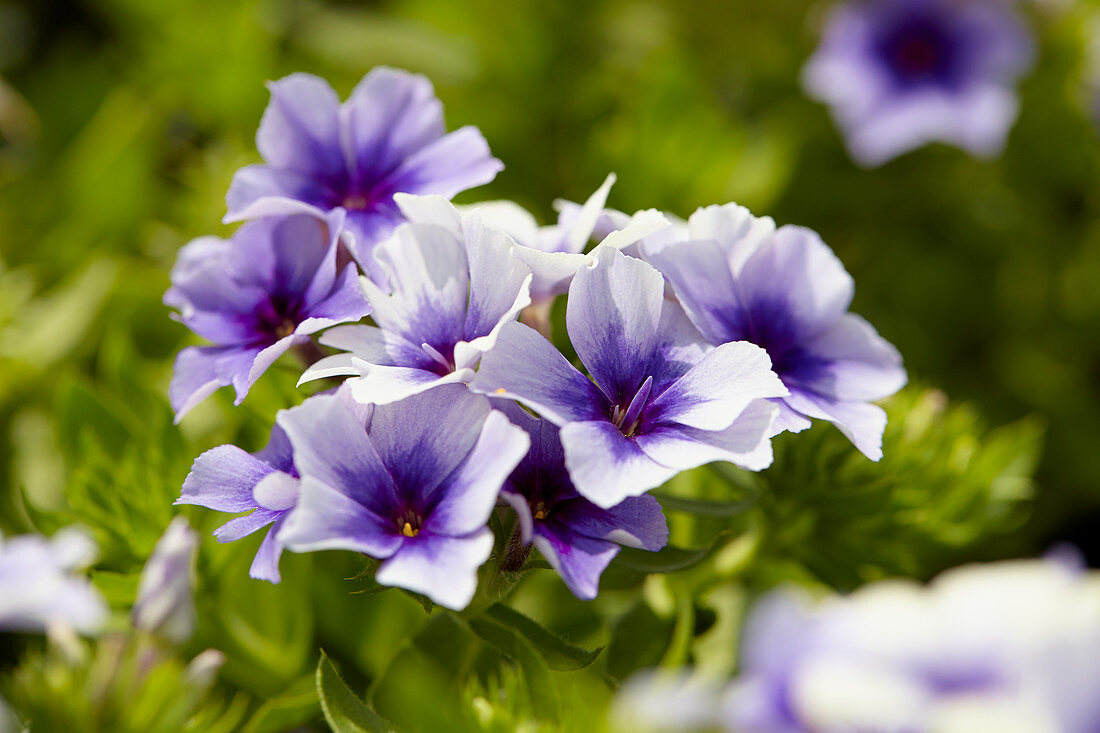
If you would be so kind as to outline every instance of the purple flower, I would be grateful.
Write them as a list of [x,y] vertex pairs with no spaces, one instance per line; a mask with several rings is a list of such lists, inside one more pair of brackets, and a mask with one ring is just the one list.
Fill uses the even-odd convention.
[[52,538],[29,534],[0,539],[0,630],[29,631],[44,631],[53,624],[63,624],[83,633],[95,633],[103,626],[108,614],[107,604],[93,585],[77,573],[94,560],[96,552],[95,544],[81,531],[69,528],[58,531]]
[[623,545],[655,551],[667,544],[668,530],[660,505],[651,495],[632,497],[609,509],[603,509],[582,497],[575,489],[567,471],[558,429],[550,422],[534,417],[514,403],[499,401],[497,407],[516,425],[524,429],[530,435],[531,447],[527,455],[514,470],[505,484],[501,495],[516,511],[524,544],[533,542],[545,559],[556,569],[572,592],[581,599],[589,600],[596,597],[601,574]]
[[252,385],[276,359],[296,344],[308,342],[313,333],[338,323],[359,320],[370,311],[356,285],[356,268],[350,264],[338,275],[335,255],[343,215],[338,211],[325,222],[306,215],[267,218],[243,225],[229,241],[209,236],[194,240],[182,249],[172,275],[172,286],[166,293],[163,302],[180,310],[179,319],[195,333],[213,342],[212,346],[186,346],[177,358],[169,395],[178,422],[191,409],[221,386],[234,385],[237,405],[242,402]]
[[868,730],[903,733],[1021,730],[1090,733],[1100,727],[1100,700],[1095,693],[1095,680],[1100,671],[1100,598],[1096,575],[1055,562],[1020,561],[951,569],[924,588],[908,581],[883,581],[866,586],[848,597],[832,597],[816,604],[802,594],[785,590],[774,593],[755,605],[744,634],[739,678],[730,686],[724,705],[727,729],[741,733],[800,733],[812,731]]
[[298,502],[279,533],[279,541],[295,552],[346,548],[383,560],[375,576],[378,583],[421,592],[440,605],[455,609],[466,607],[476,590],[478,568],[492,552],[493,536],[486,524],[505,480],[530,447],[527,435],[490,406],[487,400],[458,385],[444,385],[395,403],[371,408],[365,428],[353,409],[338,397],[317,396],[280,420],[294,448],[295,461],[302,478]]
[[308,213],[319,217],[338,208],[347,211],[347,227],[352,236],[351,251],[371,277],[377,276],[370,257],[373,248],[403,220],[393,200],[394,193],[439,194],[449,199],[459,192],[491,181],[504,166],[490,154],[486,141],[475,127],[465,127],[445,135],[442,105],[426,77],[380,66],[366,75],[343,105],[325,80],[300,72],[268,85],[272,95],[255,139],[266,164],[243,167],[234,177],[227,198],[226,223],[275,214]]
[[745,340],[767,349],[773,368],[791,393],[778,401],[781,409],[776,428],[797,432],[810,426],[812,418],[832,421],[869,459],[879,460],[886,412],[869,402],[890,396],[907,382],[899,353],[860,317],[847,312],[854,292],[853,280],[827,245],[811,230],[787,225],[773,232],[770,226],[761,226],[741,207],[729,205],[698,210],[689,224],[694,240],[643,248],[646,258],[663,272],[692,322],[712,345]]
[[[610,174],[598,190],[590,196],[583,206],[561,200],[554,202],[560,213],[557,223],[549,226],[539,226],[534,216],[516,203],[509,201],[489,201],[461,208],[465,211],[476,211],[486,225],[507,232],[520,246],[516,252],[532,271],[531,297],[534,304],[544,304],[566,291],[576,271],[591,259],[582,253],[607,216],[604,208],[609,191],[615,180],[615,174]],[[605,245],[624,248],[649,235],[668,226],[667,220],[656,210],[643,210],[632,216],[616,212],[615,226],[596,238],[603,240],[614,235]]]
[[443,384],[469,382],[483,354],[494,346],[501,328],[529,304],[530,271],[517,256],[515,242],[503,232],[483,226],[477,213],[462,215],[447,201],[438,196],[398,198],[411,222],[400,226],[391,237],[376,248],[375,256],[393,290],[383,289],[365,277],[360,282],[371,307],[374,326],[346,326],[330,330],[320,343],[348,352],[321,359],[303,374],[302,382],[329,376],[351,376],[352,395],[362,403],[386,404]]
[[194,601],[194,561],[198,546],[198,536],[183,516],[177,516],[169,525],[155,546],[141,574],[131,618],[134,628],[152,633],[176,643],[186,642],[193,635],[196,622],[196,611]]
[[[248,453],[234,445],[222,445],[207,451],[197,458],[184,482],[181,495],[175,504],[191,504],[225,512],[251,512],[246,515],[231,520],[213,532],[219,542],[233,542],[270,525],[250,569],[250,577],[280,583],[279,562],[284,547],[277,537],[288,513],[296,505],[300,483],[291,445],[279,422],[300,407],[280,412],[267,445],[258,453]],[[367,413],[349,397],[345,388],[335,393],[365,422]]]
[[829,19],[822,43],[804,70],[803,83],[809,95],[830,105],[835,119],[844,132],[851,154],[861,165],[874,166],[935,140],[950,143],[983,157],[997,155],[1016,116],[1018,104],[1012,86],[1016,78],[1030,66],[1032,51],[1030,36],[1008,1],[1000,0],[871,0],[849,3],[838,8]]
[[516,322],[502,328],[495,348],[484,357],[471,389],[517,400],[560,427],[566,466],[578,493],[605,509],[656,487],[680,471],[721,459],[759,470],[772,462],[768,433],[777,408],[761,399],[786,395],[786,390],[772,371],[765,351],[749,343],[732,343],[713,348],[706,345],[678,305],[663,298],[664,284],[660,273],[646,263],[601,245],[588,265],[579,270],[569,289],[567,328],[571,341],[592,379],[579,372],[542,335]]

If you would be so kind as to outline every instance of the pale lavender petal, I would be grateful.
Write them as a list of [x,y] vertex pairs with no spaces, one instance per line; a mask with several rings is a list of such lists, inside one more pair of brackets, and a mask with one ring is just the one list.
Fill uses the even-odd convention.
[[222,445],[209,450],[196,458],[188,475],[183,483],[181,496],[174,503],[197,505],[224,512],[237,512],[253,510],[255,506],[252,495],[253,487],[276,468],[234,445]]
[[550,565],[557,571],[574,595],[583,600],[591,600],[597,597],[600,576],[614,557],[619,553],[621,547],[611,542],[595,539],[572,532],[565,526],[555,523],[542,523],[535,528],[534,544]]
[[277,538],[281,525],[281,520],[277,520],[275,524],[265,536],[250,567],[249,576],[254,579],[263,580],[276,584],[281,583],[281,575],[279,569],[279,562],[284,548]]
[[457,470],[444,481],[440,491],[442,495],[424,525],[425,531],[453,535],[471,533],[486,524],[505,480],[528,451],[530,440],[526,432],[512,424],[504,414],[494,410],[486,417],[477,441]]
[[907,380],[901,357],[896,348],[880,336],[872,326],[858,315],[846,314],[825,331],[807,344],[806,349],[825,361],[816,378],[803,386],[819,394],[841,400],[879,400],[894,394],[904,386]]
[[253,497],[256,505],[265,509],[282,512],[291,509],[295,505],[299,491],[299,478],[281,471],[275,471],[263,477],[253,488]]
[[352,362],[361,376],[350,380],[350,389],[354,399],[363,404],[385,405],[394,403],[444,385],[466,383],[474,377],[474,371],[467,369],[459,369],[441,376],[437,372],[415,367],[404,367],[369,365],[353,357]]
[[339,123],[340,100],[328,83],[318,77],[302,73],[296,73],[268,85],[272,97],[262,117],[256,139],[257,147],[266,162],[273,166],[306,174],[320,181],[330,182],[335,187],[347,179],[347,164],[342,147]]
[[646,259],[659,269],[672,285],[673,290],[690,319],[711,344],[718,344],[739,340],[748,333],[748,328],[726,254],[716,241],[683,241],[656,248],[647,246],[643,248]]
[[[688,219],[688,233],[691,240],[709,240],[718,244],[725,256],[731,271],[735,274],[739,273],[745,261],[774,234],[776,227],[772,217],[756,217],[745,207],[733,203],[698,208]],[[654,248],[647,247],[645,256],[649,257]]]
[[344,106],[345,123],[360,181],[379,181],[397,168],[405,158],[442,136],[445,131],[442,104],[435,95],[431,82],[424,76],[386,67],[377,67],[369,72],[355,88]]
[[283,513],[266,509],[258,508],[247,515],[234,518],[214,531],[214,535],[218,542],[224,543],[233,542],[251,534],[276,521]]
[[781,398],[772,401],[779,409],[772,427],[772,434],[773,436],[785,431],[793,433],[798,433],[812,426],[812,421],[786,404],[785,400]]
[[323,345],[349,352],[358,358],[372,365],[417,367],[427,369],[432,365],[433,361],[419,344],[412,343],[396,333],[371,326],[355,325],[333,327],[320,337],[319,341]]
[[716,347],[649,405],[649,413],[654,420],[669,421],[704,430],[720,430],[729,426],[751,402],[758,399],[786,396],[787,389],[771,369],[771,361],[763,349],[747,342],[732,342]]
[[649,265],[610,248],[600,247],[591,264],[578,270],[570,287],[566,318],[568,333],[579,357],[602,390],[618,405],[628,402],[649,373],[661,316],[664,282],[659,272]]
[[[445,490],[444,480],[455,471],[478,442],[484,420],[490,413],[489,400],[471,393],[462,385],[444,385],[408,398],[400,402],[376,407],[370,426],[371,439],[394,482],[401,487],[414,487],[421,496],[430,497],[436,489]],[[502,446],[507,451],[512,447]]]
[[358,285],[358,274],[354,265],[347,265],[329,294],[309,308],[310,319],[323,320],[333,324],[359,320],[369,314],[370,307]]
[[464,218],[462,223],[469,270],[470,286],[469,301],[465,324],[465,342],[488,335],[505,320],[514,319],[521,308],[529,304],[530,298],[518,298],[529,286],[531,271],[517,255],[515,241],[504,232],[485,227],[475,212]]
[[654,551],[661,549],[667,543],[669,532],[660,504],[650,494],[627,498],[616,505],[606,509],[577,502],[569,505],[563,512],[555,514],[556,523],[564,524],[578,534],[619,544]]
[[378,245],[392,235],[402,220],[396,211],[388,207],[383,207],[370,210],[358,210],[348,211],[344,226],[350,240],[348,249],[356,261],[370,279],[380,286],[385,287],[387,283],[385,271],[374,256]]
[[882,459],[882,438],[887,420],[885,411],[876,405],[864,402],[848,401],[838,401],[794,389],[784,400],[791,408],[809,417],[827,420],[834,423],[855,446],[861,452],[873,461]]
[[495,347],[482,358],[477,375],[469,385],[472,390],[486,394],[514,399],[524,404],[560,426],[568,422],[605,419],[610,409],[608,402],[591,381],[573,367],[549,341],[532,329],[517,322],[506,323],[501,330]]
[[324,183],[302,173],[266,165],[251,165],[239,169],[234,175],[226,196],[227,211],[222,223],[229,223],[268,216],[307,214],[323,217],[330,201],[339,196]]
[[666,466],[674,473],[716,461],[728,461],[750,470],[761,470],[771,464],[773,458],[770,444],[771,427],[778,408],[768,400],[759,400],[751,405],[725,430],[709,431],[676,425],[658,428],[637,438],[637,447],[654,461]]
[[375,558],[387,558],[402,545],[402,538],[392,523],[370,510],[359,501],[367,487],[358,492],[359,496],[355,498],[310,476],[305,476],[302,481],[298,503],[294,510],[286,514],[283,525],[275,537],[285,548],[297,552],[344,549],[363,553]]
[[452,345],[463,339],[469,284],[465,249],[453,234],[442,228],[423,225],[402,225],[393,236],[377,247],[375,255],[385,272],[392,289],[389,294],[367,279],[361,281],[362,288],[373,309],[372,318],[380,328],[400,335],[413,344],[426,343],[442,351],[449,351]]
[[[242,350],[240,359],[223,359],[219,364],[219,368],[224,368],[227,374],[232,370],[232,380],[236,393],[235,404],[239,405],[245,398],[251,387],[275,361],[297,343],[304,342],[306,337],[299,334],[291,334],[258,351],[252,350]],[[241,368],[247,359],[246,355],[250,355],[247,372]]]
[[504,489],[500,494],[500,499],[510,506],[516,512],[521,534],[521,539],[524,544],[531,544],[533,536],[533,517],[528,500],[524,495]]
[[818,335],[846,313],[854,292],[853,280],[830,248],[812,230],[787,225],[778,229],[769,246],[759,248],[745,263],[738,281],[740,300],[750,311],[757,304],[783,303],[793,322],[794,331],[803,338]]
[[[391,476],[371,441],[367,436],[360,418],[342,398],[331,395],[317,395],[291,410],[280,411],[276,419],[294,447],[295,461],[300,477],[313,479],[316,484],[324,483],[326,489],[314,503],[317,507],[323,502],[360,505],[357,515],[372,514],[374,524],[380,525],[396,502],[396,487]],[[344,500],[329,497],[330,493],[343,494]],[[307,493],[304,484],[301,489],[303,499]]]
[[490,182],[504,168],[503,164],[492,156],[487,143],[478,129],[474,127],[464,127],[445,135],[407,157],[396,171],[388,177],[382,185],[388,190],[419,194],[437,194],[450,198],[464,190]]
[[625,437],[614,425],[606,421],[571,422],[562,427],[560,435],[564,449],[567,468],[576,489],[581,495],[601,507],[610,508],[628,497],[639,495],[664,483],[680,470],[657,462],[641,449],[641,441]]
[[216,365],[220,356],[231,350],[223,347],[206,347],[190,346],[181,350],[175,360],[172,380],[169,387],[170,402],[175,413],[174,421],[178,424],[188,412],[222,386],[229,384],[218,375]]
[[380,584],[399,587],[423,594],[439,605],[455,610],[465,608],[473,597],[477,584],[477,569],[491,554],[493,546],[493,534],[487,527],[472,534],[459,537],[424,533],[404,541],[399,550],[379,567],[374,579]]

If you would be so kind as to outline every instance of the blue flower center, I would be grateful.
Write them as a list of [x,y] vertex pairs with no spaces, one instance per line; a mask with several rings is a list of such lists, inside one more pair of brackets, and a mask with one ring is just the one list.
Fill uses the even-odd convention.
[[959,83],[962,74],[961,59],[966,41],[949,19],[923,10],[914,10],[894,19],[882,27],[874,43],[873,53],[889,71],[898,86],[936,85],[954,87]]
[[281,297],[276,295],[261,303],[253,314],[256,321],[255,327],[259,341],[277,340],[292,334],[301,320],[298,313],[299,307],[295,299]]
[[420,533],[422,526],[424,520],[420,512],[412,509],[405,509],[397,514],[395,521],[396,528],[398,533],[406,537],[415,537]]
[[745,333],[739,337],[763,348],[768,354],[772,362],[772,369],[787,386],[813,381],[824,364],[824,360],[805,349],[800,342],[801,338],[787,304],[773,301],[757,301],[746,312]]

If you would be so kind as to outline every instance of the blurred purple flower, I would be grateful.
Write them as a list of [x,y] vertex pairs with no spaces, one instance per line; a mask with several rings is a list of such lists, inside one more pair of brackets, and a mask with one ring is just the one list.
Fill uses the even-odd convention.
[[803,82],[809,95],[829,105],[856,162],[873,167],[930,142],[941,141],[958,146],[978,156],[991,157],[999,153],[1019,108],[1012,84],[1032,63],[1032,45],[1029,32],[1008,1],[999,0],[857,0],[838,7],[828,19],[822,43],[804,69]]
[[816,604],[803,594],[787,590],[776,592],[755,605],[744,634],[740,676],[726,694],[724,719],[729,730],[750,733],[869,730],[897,733],[1000,731],[1008,730],[1088,733],[1100,729],[1100,699],[1093,688],[1100,669],[1100,585],[1095,574],[1047,561],[1019,561],[954,569],[943,574],[925,588],[908,581],[884,581],[867,586],[847,597],[835,597]]
[[336,397],[318,396],[280,418],[294,449],[295,461],[302,478],[296,509],[288,515],[277,540],[295,552],[335,549],[353,550],[383,560],[375,576],[378,583],[419,592],[447,608],[461,609],[471,601],[477,584],[477,568],[491,555],[494,535],[486,525],[505,480],[529,449],[528,436],[491,407],[487,400],[458,385],[444,385],[395,403],[370,408],[365,427],[350,405]]
[[373,326],[347,326],[329,330],[320,343],[348,352],[323,358],[303,373],[302,382],[330,376],[351,376],[352,396],[366,404],[387,404],[442,384],[469,382],[483,354],[494,346],[501,328],[530,303],[529,290],[532,274],[516,254],[516,243],[507,234],[483,225],[477,212],[462,215],[442,197],[397,197],[410,220],[376,249],[375,256],[393,290],[387,291],[365,277],[360,282],[372,309]]
[[601,245],[570,285],[566,320],[570,339],[592,379],[579,372],[551,343],[533,330],[516,322],[504,324],[495,348],[486,354],[471,388],[483,393],[517,400],[560,427],[566,465],[578,493],[601,507],[610,508],[661,484],[680,471],[720,459],[758,470],[771,463],[769,432],[777,409],[762,399],[786,395],[786,389],[772,371],[765,351],[749,343],[734,343],[708,347],[677,304],[665,300],[662,275],[646,263]]
[[27,631],[44,631],[53,624],[64,624],[81,633],[95,633],[103,626],[108,614],[107,605],[97,589],[84,577],[76,574],[95,559],[96,549],[90,538],[79,530],[68,528],[59,531],[49,538],[34,534],[14,536],[6,539],[0,536],[0,630]]
[[597,596],[600,575],[624,545],[656,551],[667,543],[668,531],[659,503],[651,496],[632,497],[609,509],[602,509],[579,495],[569,477],[557,427],[548,421],[536,418],[514,403],[499,401],[496,405],[514,424],[524,429],[531,438],[531,449],[505,482],[501,497],[516,510],[524,544],[533,542],[545,559],[556,569],[572,592],[581,599],[590,600]]
[[197,617],[194,602],[194,577],[193,565],[198,546],[198,536],[183,516],[177,516],[169,525],[155,546],[141,574],[135,603],[132,610],[131,619],[135,628],[155,634],[173,642],[182,643],[188,640],[194,632]]
[[338,208],[346,211],[352,253],[371,277],[377,274],[370,257],[373,248],[403,220],[393,200],[394,193],[439,194],[449,199],[459,192],[491,181],[504,166],[491,155],[486,141],[476,128],[467,126],[446,135],[442,107],[428,78],[381,66],[366,75],[343,105],[327,82],[312,75],[297,73],[268,85],[272,95],[257,132],[256,144],[266,164],[247,166],[236,173],[228,193],[226,223],[275,214],[307,213],[320,217]]
[[359,320],[371,310],[356,285],[356,268],[350,264],[337,273],[337,245],[343,214],[337,211],[325,222],[306,215],[268,218],[244,224],[229,241],[209,236],[190,241],[180,252],[164,302],[180,311],[179,320],[215,345],[185,347],[177,357],[169,395],[178,423],[186,413],[221,386],[234,385],[237,405],[244,399],[252,385],[277,358],[296,344],[308,342],[313,333],[338,323]]
[[712,345],[745,340],[766,349],[774,369],[790,392],[777,401],[781,410],[775,428],[798,432],[810,426],[812,418],[832,421],[869,459],[879,460],[886,413],[871,402],[889,396],[905,385],[906,377],[897,349],[880,337],[870,324],[847,310],[854,294],[854,282],[828,246],[811,230],[787,225],[775,231],[770,219],[755,219],[742,207],[731,205],[702,208],[690,217],[690,240],[643,245],[643,256],[663,273],[692,322]]

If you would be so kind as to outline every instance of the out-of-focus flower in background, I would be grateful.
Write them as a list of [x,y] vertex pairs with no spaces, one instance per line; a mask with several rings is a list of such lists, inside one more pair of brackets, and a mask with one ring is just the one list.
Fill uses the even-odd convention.
[[850,153],[857,163],[871,168],[935,140],[951,144],[982,158],[999,154],[1019,109],[1013,83],[1031,65],[1033,52],[1030,33],[1009,2],[998,0],[858,0],[839,6],[829,15],[821,44],[803,70],[803,83],[808,95],[829,105],[834,118],[844,133]]
[[[1090,733],[1100,727],[1100,699],[1093,688],[1100,671],[1100,575],[1058,557],[1040,561],[1015,561],[950,569],[925,588],[911,581],[891,580],[870,584],[851,594],[814,601],[805,591],[777,590],[756,603],[742,639],[740,673],[723,694],[706,696],[702,704],[721,706],[711,719],[737,733],[795,733],[875,730],[887,733],[997,733],[1010,730],[1025,733]],[[700,699],[696,693],[669,694],[669,686],[639,679],[629,699],[643,698],[649,688],[672,699],[669,705],[683,707],[682,698]]]
[[152,633],[169,641],[182,644],[193,635],[196,622],[196,613],[194,601],[194,561],[198,546],[198,536],[184,517],[175,517],[156,544],[152,553],[141,574],[131,620],[135,628]]
[[54,625],[64,625],[82,633],[95,633],[101,628],[107,617],[107,605],[97,590],[79,572],[96,558],[96,546],[86,534],[74,527],[58,531],[52,538],[31,534],[0,538],[0,630],[25,631],[44,631]]

